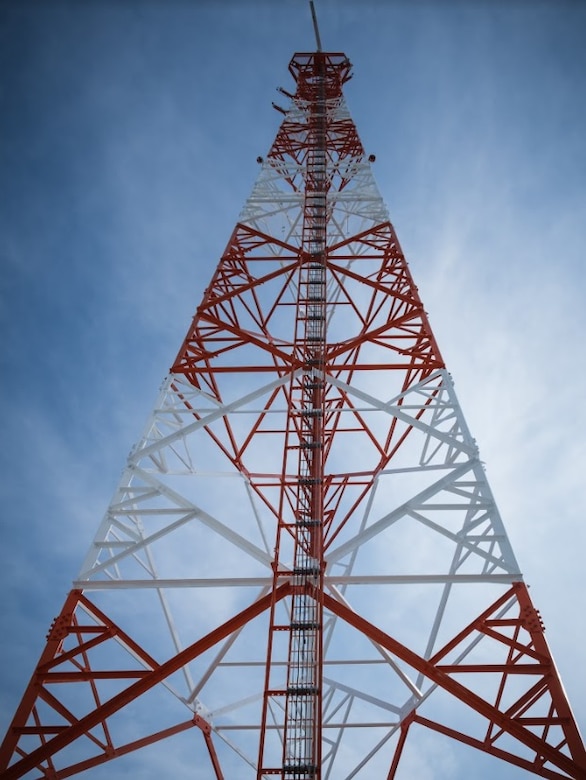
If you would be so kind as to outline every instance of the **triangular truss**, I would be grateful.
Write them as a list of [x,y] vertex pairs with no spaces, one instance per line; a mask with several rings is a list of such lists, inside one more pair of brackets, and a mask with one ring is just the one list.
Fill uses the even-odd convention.
[[143,434],[135,447],[65,606],[49,632],[45,649],[0,751],[1,778],[90,776],[101,764],[190,729],[209,777],[298,780],[400,779],[405,742],[427,728],[544,778],[586,778],[586,753],[534,609],[425,312],[341,92],[351,67],[343,53],[295,54],[289,69],[297,84],[278,134],[190,327]]

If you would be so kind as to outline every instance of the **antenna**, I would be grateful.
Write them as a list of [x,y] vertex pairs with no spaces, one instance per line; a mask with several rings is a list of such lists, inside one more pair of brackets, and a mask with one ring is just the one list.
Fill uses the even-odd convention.
[[317,45],[317,51],[321,52],[321,42],[317,20],[314,4],[313,0],[309,0],[310,7],[312,18],[315,36]]

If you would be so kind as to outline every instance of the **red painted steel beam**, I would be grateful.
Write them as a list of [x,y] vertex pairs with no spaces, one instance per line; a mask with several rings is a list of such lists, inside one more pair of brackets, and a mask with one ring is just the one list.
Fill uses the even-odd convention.
[[215,774],[217,780],[224,780],[224,776],[221,769],[218,758],[211,736],[212,729],[210,724],[200,716],[196,714],[194,718],[194,723],[201,729]]
[[410,713],[401,724],[399,740],[395,749],[390,769],[386,780],[394,780],[404,748],[410,726],[414,719],[414,715]]
[[[195,720],[191,719],[174,726],[157,732],[145,737],[115,748],[111,748],[106,752],[69,766],[55,771],[53,777],[61,780],[81,773],[114,759],[130,753],[157,742],[183,732],[196,726]],[[4,777],[3,773],[0,777]]]
[[[135,700],[191,661],[248,623],[270,607],[272,601],[278,601],[291,593],[291,586],[289,582],[284,582],[275,594],[269,593],[243,610],[220,626],[153,670],[148,676],[141,679],[103,704],[97,707],[70,727],[5,770],[0,776],[4,780],[16,780],[83,735],[131,702]],[[35,689],[32,685],[28,692],[27,713],[31,711],[37,695]],[[79,593],[74,591],[74,597],[70,593],[71,604],[77,603]],[[9,754],[0,757],[8,763],[13,753],[12,749]],[[49,652],[50,643],[47,643],[44,655]],[[53,648],[50,652],[54,653],[57,649]]]
[[[431,662],[423,658],[325,592],[324,595],[324,607],[388,651],[392,653],[442,688],[517,739],[533,751],[577,780],[586,779],[586,753],[581,745],[576,743],[570,746],[572,757],[568,757],[539,738],[508,716],[452,678]],[[518,598],[519,589],[526,587],[521,583],[515,583],[506,596]],[[557,707],[559,697],[555,695],[557,688],[553,686],[554,701]],[[565,701],[565,694],[559,702]]]
[[[421,716],[416,712],[412,721],[436,732],[493,756],[549,780],[568,780],[567,773],[562,774],[547,768],[497,747],[491,743],[479,740]],[[574,774],[575,780],[582,780],[586,775],[582,774]]]

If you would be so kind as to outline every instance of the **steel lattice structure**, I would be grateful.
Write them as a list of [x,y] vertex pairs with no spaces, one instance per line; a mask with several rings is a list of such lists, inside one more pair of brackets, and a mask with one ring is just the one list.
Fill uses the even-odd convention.
[[136,444],[69,597],[50,630],[44,650],[0,751],[1,778],[93,776],[90,770],[114,758],[193,728],[203,777],[299,780],[401,779],[400,761],[406,741],[427,728],[550,780],[586,777],[586,753],[544,636],[539,615],[532,604],[453,387],[341,90],[351,74],[346,55],[319,51],[295,54],[289,66],[296,85],[280,128],[181,347],[140,440]]

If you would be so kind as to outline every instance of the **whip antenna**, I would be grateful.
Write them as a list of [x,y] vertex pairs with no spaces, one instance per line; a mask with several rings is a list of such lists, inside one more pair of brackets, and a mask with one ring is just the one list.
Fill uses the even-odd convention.
[[315,36],[317,45],[317,51],[321,51],[321,42],[317,20],[314,4],[313,0],[309,0],[310,7],[312,18]]

